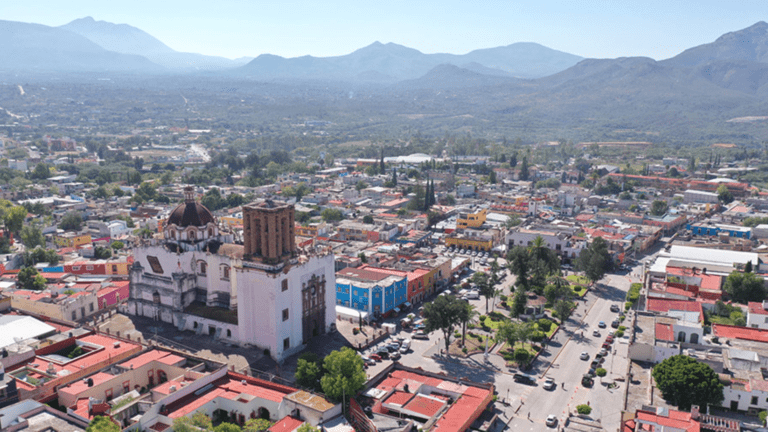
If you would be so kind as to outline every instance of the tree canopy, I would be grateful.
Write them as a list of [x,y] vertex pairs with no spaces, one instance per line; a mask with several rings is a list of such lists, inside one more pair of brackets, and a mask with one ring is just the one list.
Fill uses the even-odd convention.
[[450,337],[453,332],[454,326],[458,325],[460,321],[461,311],[465,307],[463,302],[451,295],[440,295],[433,302],[425,304],[423,312],[426,322],[425,329],[428,333],[437,330],[441,330],[444,334],[446,353],[450,345]]
[[121,432],[121,427],[109,418],[104,416],[95,416],[91,421],[86,429],[86,432]]
[[41,275],[39,273],[35,267],[24,267],[19,272],[17,276],[17,280],[19,287],[26,290],[41,291],[46,288],[46,279]]
[[720,382],[718,376],[710,366],[685,355],[676,355],[666,359],[654,367],[652,375],[664,399],[671,404],[678,406],[681,410],[689,410],[692,405],[697,405],[703,408],[707,405],[720,405],[724,398],[723,391],[723,386]]
[[733,271],[727,278],[724,285],[724,289],[733,300],[739,303],[746,303],[752,301],[759,302],[764,300],[766,296],[766,288],[763,278],[750,272]]
[[80,213],[76,211],[70,211],[65,214],[62,219],[59,225],[60,228],[67,231],[77,231],[81,229],[83,221]]
[[601,279],[608,272],[613,269],[614,264],[611,256],[608,250],[608,244],[602,237],[596,237],[589,246],[581,251],[575,263],[577,270],[584,272],[586,277],[594,283]]
[[348,398],[352,396],[363,387],[367,379],[362,358],[352,349],[348,347],[342,347],[341,350],[331,352],[324,360],[323,365],[326,372],[321,379],[321,386],[324,393],[332,399],[339,401],[344,397]]

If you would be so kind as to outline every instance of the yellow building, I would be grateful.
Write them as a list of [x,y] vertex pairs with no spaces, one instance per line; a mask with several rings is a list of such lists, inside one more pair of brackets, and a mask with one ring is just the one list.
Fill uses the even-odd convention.
[[219,218],[220,222],[224,224],[231,229],[235,227],[243,227],[243,222],[242,213],[238,213],[232,216],[223,216]]
[[493,240],[491,236],[483,235],[469,236],[455,233],[445,238],[445,242],[446,246],[456,246],[457,248],[461,248],[474,250],[491,251],[493,247]]
[[83,234],[67,232],[62,234],[57,234],[53,236],[53,240],[54,244],[60,247],[67,247],[76,248],[88,244],[92,243],[91,235],[87,233]]
[[128,275],[129,271],[129,263],[126,261],[107,261],[106,266],[106,275]]
[[479,228],[484,224],[486,220],[487,209],[483,208],[473,213],[466,212],[462,212],[458,214],[456,225],[456,229]]

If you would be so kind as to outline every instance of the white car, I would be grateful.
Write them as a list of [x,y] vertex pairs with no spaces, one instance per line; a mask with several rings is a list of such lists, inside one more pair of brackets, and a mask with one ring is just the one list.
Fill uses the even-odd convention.
[[411,344],[411,340],[409,339],[405,339],[402,343],[400,347],[400,353],[402,354],[406,354],[410,349]]
[[546,421],[546,425],[549,427],[555,427],[557,424],[558,420],[556,416],[552,414],[551,414],[547,417]]
[[553,378],[547,378],[544,383],[543,388],[546,390],[551,390],[556,388],[556,384]]
[[587,360],[589,359],[589,355],[588,352],[582,352],[580,355],[580,359],[583,360]]
[[593,330],[593,333],[592,333],[594,337],[600,337],[600,335],[601,335],[599,330],[597,329]]

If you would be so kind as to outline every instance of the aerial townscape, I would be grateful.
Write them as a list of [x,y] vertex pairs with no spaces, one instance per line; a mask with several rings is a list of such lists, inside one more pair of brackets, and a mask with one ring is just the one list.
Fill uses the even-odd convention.
[[285,58],[269,54],[235,60],[174,51],[144,31],[87,17],[59,27],[0,20],[0,58],[15,59],[0,69],[0,431],[177,432],[361,432],[568,431],[572,432],[765,431],[768,414],[768,178],[768,24],[762,21],[659,62],[645,57],[586,59],[529,42],[462,54],[425,54],[402,45],[375,43],[345,56]]

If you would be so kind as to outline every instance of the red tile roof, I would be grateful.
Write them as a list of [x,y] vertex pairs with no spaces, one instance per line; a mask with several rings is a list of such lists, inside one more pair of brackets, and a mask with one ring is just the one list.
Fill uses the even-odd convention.
[[675,342],[674,333],[671,324],[660,323],[656,323],[656,329],[655,327],[656,333],[655,338],[658,340],[671,341]]
[[404,409],[415,412],[422,415],[427,418],[431,418],[435,414],[445,405],[445,402],[440,401],[421,395],[417,395],[412,398],[408,404],[404,406]]
[[760,302],[748,302],[749,314],[768,315],[768,311],[764,309],[762,303]]
[[395,391],[386,399],[384,403],[403,406],[413,397],[412,393],[401,391]]
[[643,411],[636,411],[636,419],[639,420],[655,424],[660,426],[674,428],[686,431],[687,432],[700,432],[700,426],[699,422],[691,419],[691,415],[692,414],[673,410],[669,410],[668,416],[660,416],[654,413]]
[[762,342],[768,342],[768,330],[757,329],[753,328],[735,326],[718,324],[712,324],[712,331],[715,336],[734,339],[748,340]]
[[675,300],[663,298],[649,297],[647,301],[647,310],[655,312],[668,312],[672,310],[692,312],[698,312],[700,315],[700,319],[704,319],[703,309],[700,303],[695,301],[679,300]]
[[273,432],[291,432],[295,430],[305,422],[292,416],[286,416],[279,420],[267,430]]

